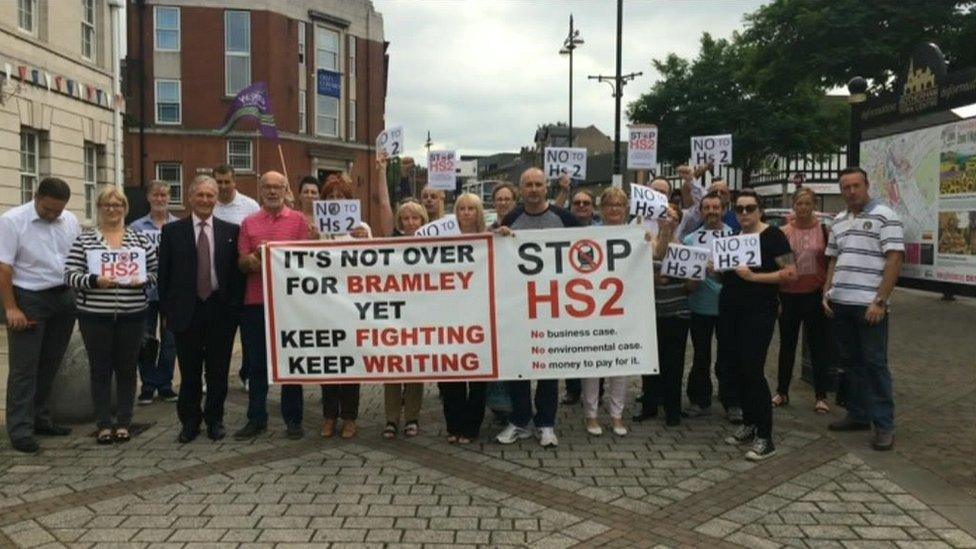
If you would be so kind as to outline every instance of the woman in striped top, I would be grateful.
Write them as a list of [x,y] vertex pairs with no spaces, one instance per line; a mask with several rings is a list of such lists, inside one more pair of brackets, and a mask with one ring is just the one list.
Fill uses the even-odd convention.
[[[128,209],[128,202],[123,192],[114,186],[108,186],[97,195],[97,226],[80,234],[75,241],[66,260],[65,282],[76,290],[79,325],[89,358],[92,396],[98,427],[96,439],[99,444],[128,441],[136,386],[136,367],[143,336],[147,299],[144,287],[156,284],[157,260],[155,248],[145,234],[124,226],[124,219]],[[88,256],[90,251],[140,251],[145,259],[145,271],[141,277],[104,275],[90,270]],[[116,377],[117,412],[114,432],[111,411],[111,384],[113,373]]]

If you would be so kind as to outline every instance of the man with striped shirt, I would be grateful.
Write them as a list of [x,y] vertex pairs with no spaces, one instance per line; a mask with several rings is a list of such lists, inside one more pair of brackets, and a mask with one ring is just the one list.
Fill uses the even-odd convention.
[[834,319],[841,362],[850,380],[847,415],[843,420],[830,424],[829,429],[836,431],[870,430],[873,424],[875,432],[872,447],[876,450],[891,450],[894,444],[894,408],[890,370],[887,363],[888,301],[897,281],[903,260],[904,242],[902,223],[893,210],[868,196],[869,183],[866,171],[852,166],[840,171],[840,190],[848,208],[836,216],[830,232],[826,253],[830,259],[824,290],[824,307],[826,315]]

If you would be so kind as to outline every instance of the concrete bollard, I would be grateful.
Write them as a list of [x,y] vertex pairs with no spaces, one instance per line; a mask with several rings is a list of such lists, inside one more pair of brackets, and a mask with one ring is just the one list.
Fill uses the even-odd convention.
[[[54,380],[49,405],[52,418],[55,422],[71,424],[88,423],[94,421],[94,409],[91,395],[89,361],[80,331],[74,330],[61,366]],[[115,381],[113,377],[112,397],[114,409]]]

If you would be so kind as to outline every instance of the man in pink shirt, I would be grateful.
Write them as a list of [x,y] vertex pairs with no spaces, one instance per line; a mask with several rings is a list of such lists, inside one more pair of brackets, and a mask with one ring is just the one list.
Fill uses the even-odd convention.
[[[246,425],[233,435],[238,441],[254,438],[267,429],[267,414],[266,405],[268,388],[267,361],[267,352],[261,266],[261,246],[267,242],[305,240],[309,238],[308,225],[301,213],[285,206],[285,197],[289,188],[288,180],[280,173],[269,170],[260,178],[259,187],[262,209],[244,219],[241,225],[238,243],[239,253],[239,267],[247,276],[244,305],[241,321],[243,352],[248,355],[248,364],[249,401]],[[286,434],[291,440],[303,437],[302,420],[302,390],[300,385],[283,385],[281,392],[281,412],[286,425]]]

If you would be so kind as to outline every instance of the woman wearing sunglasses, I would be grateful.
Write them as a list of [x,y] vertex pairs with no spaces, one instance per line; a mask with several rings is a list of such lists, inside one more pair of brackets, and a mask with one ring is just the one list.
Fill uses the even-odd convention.
[[722,346],[729,350],[729,367],[738,376],[744,421],[726,441],[731,444],[754,444],[744,457],[752,461],[765,460],[776,453],[772,438],[772,410],[770,390],[764,375],[764,365],[778,311],[778,287],[780,283],[794,281],[797,277],[795,267],[791,264],[779,266],[791,262],[791,250],[789,240],[779,229],[763,222],[758,195],[751,188],[740,192],[734,203],[734,211],[741,228],[741,234],[758,234],[760,241],[761,266],[757,267],[742,266],[723,274],[723,285],[719,299],[719,336]]

